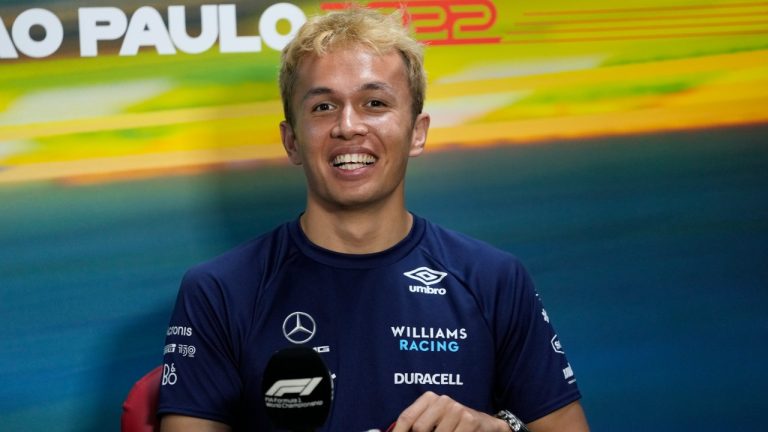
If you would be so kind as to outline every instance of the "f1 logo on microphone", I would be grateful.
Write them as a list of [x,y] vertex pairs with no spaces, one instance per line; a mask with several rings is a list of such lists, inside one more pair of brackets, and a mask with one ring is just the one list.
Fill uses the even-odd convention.
[[297,393],[301,396],[306,396],[312,393],[312,392],[322,380],[322,377],[313,377],[315,378],[289,379],[279,380],[274,383],[265,394],[266,396],[275,397],[280,397],[288,393]]

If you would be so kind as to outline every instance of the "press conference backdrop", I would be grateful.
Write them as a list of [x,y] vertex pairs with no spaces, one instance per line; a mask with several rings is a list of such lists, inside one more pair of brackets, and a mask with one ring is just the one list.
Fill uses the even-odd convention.
[[[743,431],[764,429],[768,316],[768,108],[768,2],[681,0],[608,1],[604,0],[410,0],[371,2],[369,6],[389,10],[402,4],[410,14],[407,24],[427,46],[428,110],[433,118],[426,155],[412,161],[407,181],[409,207],[416,213],[514,252],[529,266],[577,375],[592,428],[597,431],[690,430],[726,427]],[[121,402],[134,380],[161,362],[165,328],[183,270],[298,215],[304,203],[301,170],[288,165],[280,145],[277,124],[282,118],[276,79],[280,50],[307,16],[345,7],[337,2],[91,0],[0,1],[0,429],[11,431],[117,431]]]

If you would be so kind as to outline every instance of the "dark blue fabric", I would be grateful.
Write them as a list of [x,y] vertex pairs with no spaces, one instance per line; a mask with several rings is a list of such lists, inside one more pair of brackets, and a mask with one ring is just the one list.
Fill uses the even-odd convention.
[[413,229],[405,239],[389,250],[369,255],[346,255],[325,250],[307,241],[296,220],[219,257],[191,269],[184,278],[169,327],[164,362],[166,371],[161,392],[160,413],[178,413],[221,421],[246,430],[271,430],[263,408],[261,375],[272,353],[293,344],[285,334],[296,327],[294,312],[302,312],[301,323],[316,332],[304,343],[320,352],[334,376],[334,400],[331,413],[322,431],[359,431],[388,426],[416,397],[428,390],[447,395],[468,406],[490,413],[505,407],[526,421],[534,420],[580,397],[566,357],[525,269],[512,255],[470,238],[444,229],[415,215]]

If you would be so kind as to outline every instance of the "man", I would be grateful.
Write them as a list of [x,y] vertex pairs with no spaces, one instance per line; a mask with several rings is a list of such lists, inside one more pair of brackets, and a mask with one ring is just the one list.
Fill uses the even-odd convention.
[[282,142],[292,163],[303,166],[307,181],[307,208],[300,218],[192,270],[184,278],[168,332],[160,406],[163,431],[271,430],[263,405],[260,376],[274,351],[299,343],[318,350],[334,376],[334,402],[324,431],[356,432],[396,424],[393,431],[509,431],[508,410],[523,419],[532,431],[588,431],[571,368],[524,269],[512,256],[480,242],[439,227],[406,211],[404,195],[404,179],[408,158],[422,154],[431,117],[422,111],[425,87],[421,46],[410,37],[397,17],[357,8],[309,20],[283,52],[280,82],[286,120],[280,124]]

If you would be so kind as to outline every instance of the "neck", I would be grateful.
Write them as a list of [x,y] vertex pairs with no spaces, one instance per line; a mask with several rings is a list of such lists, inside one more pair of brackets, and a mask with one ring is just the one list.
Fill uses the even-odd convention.
[[363,254],[379,252],[387,249],[395,245],[407,236],[413,224],[413,216],[402,206],[389,209],[364,209],[327,211],[319,206],[308,205],[306,211],[302,216],[300,221],[302,229],[311,242],[323,248],[337,252],[352,254]]

